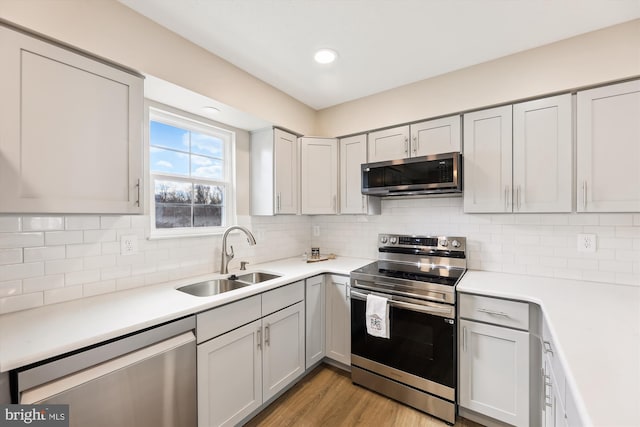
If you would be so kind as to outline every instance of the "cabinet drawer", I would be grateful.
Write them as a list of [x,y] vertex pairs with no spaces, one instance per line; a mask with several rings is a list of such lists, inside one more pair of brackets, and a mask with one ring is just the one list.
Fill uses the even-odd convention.
[[257,295],[252,297],[235,302],[201,313],[196,316],[196,332],[198,344],[237,328],[253,321],[261,317],[261,296]]
[[529,331],[529,306],[527,303],[467,294],[460,294],[460,317],[467,319],[520,329]]
[[304,281],[300,281],[263,293],[262,296],[262,316],[265,316],[279,310],[303,300],[304,300]]

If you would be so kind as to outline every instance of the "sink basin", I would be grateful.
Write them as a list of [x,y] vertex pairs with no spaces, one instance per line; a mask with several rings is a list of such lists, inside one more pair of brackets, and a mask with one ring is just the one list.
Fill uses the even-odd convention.
[[250,285],[251,283],[234,280],[224,279],[215,279],[184,286],[176,289],[178,290],[195,296],[205,297],[219,294]]
[[251,284],[255,284],[263,282],[269,280],[281,277],[281,276],[273,274],[262,272],[251,272],[253,273],[242,274],[244,275],[237,276],[236,280],[242,282]]

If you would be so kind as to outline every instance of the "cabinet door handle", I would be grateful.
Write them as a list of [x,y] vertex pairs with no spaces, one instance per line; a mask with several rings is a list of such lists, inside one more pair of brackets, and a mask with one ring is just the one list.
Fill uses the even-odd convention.
[[550,353],[553,357],[554,355],[554,353],[551,345],[549,341],[543,341],[544,352],[546,353]]
[[278,213],[280,212],[281,202],[281,196],[279,191],[276,196],[276,213]]
[[521,187],[522,186],[518,185],[516,190],[517,198],[516,196],[517,204],[517,209],[519,212],[521,205]]
[[466,327],[463,327],[463,351],[466,352],[467,350],[467,336]]
[[509,193],[510,188],[509,186],[505,186],[505,193],[504,191],[505,199],[505,211],[509,211],[510,210],[509,203]]
[[264,342],[265,340],[265,345],[268,346],[270,345],[270,326],[268,323],[265,327],[265,337]]
[[362,204],[362,211],[364,214],[365,206],[365,196],[363,195],[361,196]]
[[413,143],[412,145],[414,154],[417,154],[419,145],[419,140],[418,142],[417,137],[415,134],[412,139],[413,139]]
[[582,193],[583,203],[583,210],[587,211],[586,210],[587,204],[587,182],[588,181],[584,180],[582,185],[583,195]]
[[496,311],[492,310],[483,308],[478,308],[477,311],[480,312],[492,315],[500,316],[509,318],[510,317],[509,314],[505,313],[506,312]]
[[263,330],[259,329],[257,331],[257,347],[260,351],[262,348],[262,331]]
[[141,179],[137,179],[136,188],[137,186],[137,199],[135,203],[139,208],[141,204],[140,200],[141,190]]
[[406,155],[410,154],[409,153],[409,142],[407,137],[405,137],[404,140],[405,145],[405,149],[404,150]]

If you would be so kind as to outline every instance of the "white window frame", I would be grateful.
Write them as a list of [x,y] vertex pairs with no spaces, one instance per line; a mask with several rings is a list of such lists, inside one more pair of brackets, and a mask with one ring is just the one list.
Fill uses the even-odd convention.
[[[154,239],[195,236],[217,235],[223,233],[228,226],[237,225],[235,172],[236,166],[236,136],[234,131],[224,128],[218,123],[196,115],[168,106],[147,100],[146,104],[145,127],[145,156],[147,167],[148,184],[147,189],[149,208],[150,225],[149,238]],[[224,141],[224,176],[223,181],[165,173],[152,173],[150,162],[150,121],[156,121],[187,130],[214,136]],[[205,184],[210,185],[224,185],[225,191],[224,208],[222,214],[222,225],[218,227],[190,227],[168,228],[156,228],[155,201],[155,179]]]

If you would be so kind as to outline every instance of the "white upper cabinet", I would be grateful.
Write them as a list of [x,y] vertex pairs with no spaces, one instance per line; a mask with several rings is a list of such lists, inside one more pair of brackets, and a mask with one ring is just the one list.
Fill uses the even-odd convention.
[[464,114],[464,212],[537,212],[572,212],[572,131],[571,94],[557,96]]
[[410,125],[411,137],[411,157],[422,156],[452,152],[457,152],[461,151],[461,120],[459,115],[426,121]]
[[375,162],[399,159],[410,157],[410,145],[409,141],[410,131],[408,125],[372,132],[368,134],[368,162]]
[[512,154],[512,106],[504,106],[470,113],[464,115],[464,171],[463,175],[464,183],[464,212],[511,212]]
[[367,162],[367,139],[366,134],[363,134],[340,139],[339,143],[340,181],[340,214],[379,214],[381,206],[381,199],[377,197],[369,197],[361,193],[361,181],[362,177],[361,170],[361,165]]
[[336,214],[338,201],[337,197],[338,187],[338,141],[333,138],[322,138],[304,137],[300,139],[301,157],[301,199],[302,203],[301,214]]
[[0,26],[0,55],[2,66],[0,73],[0,178],[0,212],[29,213],[116,213],[129,214],[142,213],[143,145],[143,80],[140,76],[76,52],[8,28]]
[[577,92],[577,211],[582,212],[640,212],[640,81],[638,80]]
[[275,128],[251,133],[251,203],[250,210],[252,215],[299,214],[298,194],[299,190],[298,146],[297,136],[288,132]]
[[513,105],[513,212],[572,212],[572,135],[571,94],[557,96],[520,103]]

